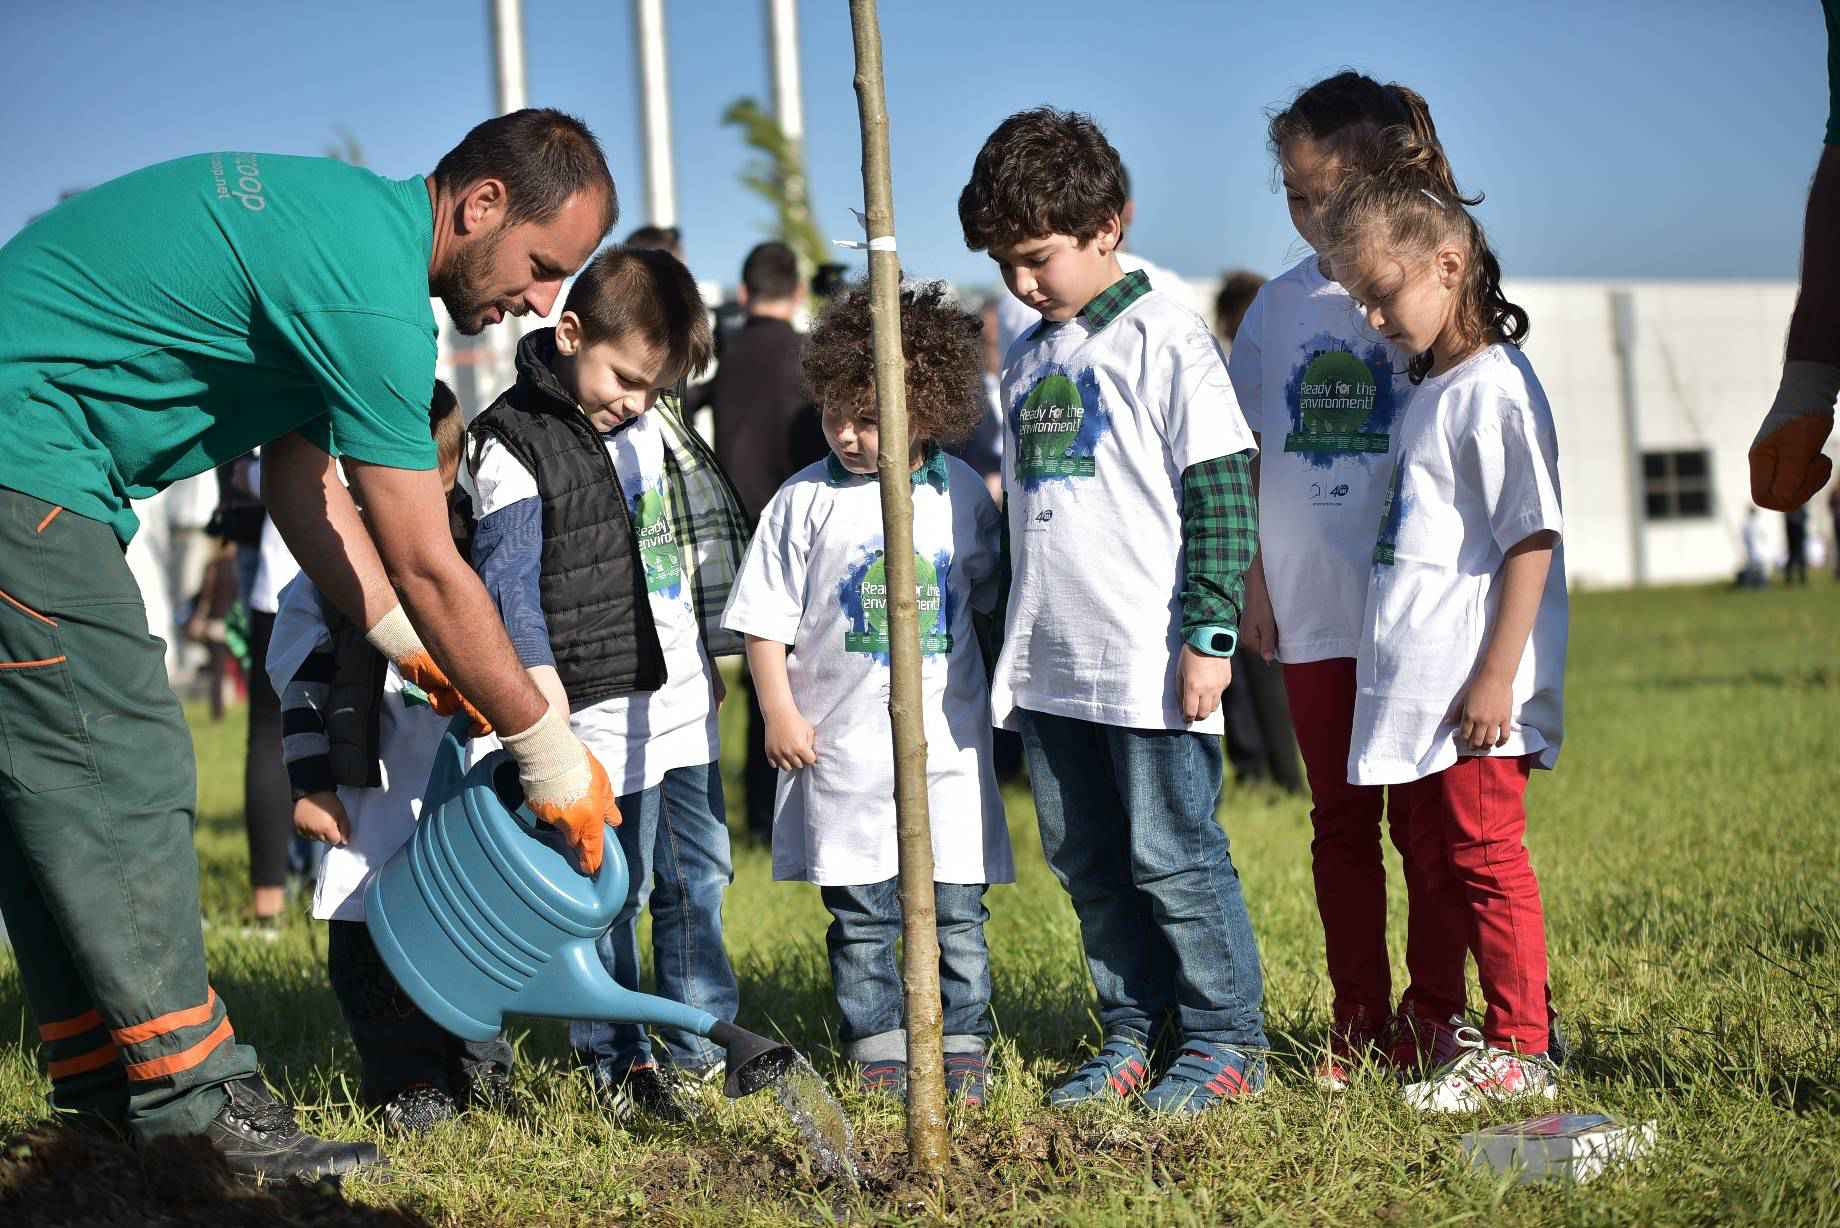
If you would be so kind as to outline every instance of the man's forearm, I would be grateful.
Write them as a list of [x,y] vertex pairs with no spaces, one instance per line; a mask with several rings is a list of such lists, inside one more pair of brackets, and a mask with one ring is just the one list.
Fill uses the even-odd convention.
[[399,603],[371,536],[348,490],[339,479],[333,458],[296,433],[264,445],[261,470],[262,500],[291,554],[330,603],[359,626],[368,629]]

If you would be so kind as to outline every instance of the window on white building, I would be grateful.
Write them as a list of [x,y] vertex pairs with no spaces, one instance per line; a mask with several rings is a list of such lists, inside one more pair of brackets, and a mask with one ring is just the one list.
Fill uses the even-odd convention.
[[1713,513],[1713,495],[1710,451],[1698,450],[1644,452],[1642,457],[1646,516],[1650,520],[1669,520],[1709,518]]

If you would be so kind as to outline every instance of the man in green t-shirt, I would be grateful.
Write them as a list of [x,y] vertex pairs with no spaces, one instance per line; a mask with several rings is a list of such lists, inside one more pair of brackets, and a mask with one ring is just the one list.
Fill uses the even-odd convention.
[[[137,526],[130,502],[264,444],[264,499],[288,546],[320,590],[446,712],[465,710],[499,730],[537,814],[560,828],[588,871],[599,865],[604,821],[619,822],[605,774],[523,672],[486,593],[453,545],[427,421],[437,349],[431,295],[469,335],[512,315],[548,314],[563,281],[585,262],[618,217],[615,190],[597,141],[579,121],[552,110],[525,110],[481,123],[426,176],[392,181],[335,161],[238,152],[187,157],[132,173],[64,202],[0,247],[0,708],[0,903],[49,1064],[54,1107],[146,1137],[202,1132],[241,1173],[270,1177],[340,1172],[380,1158],[372,1145],[314,1139],[269,1092],[205,973],[194,845],[195,764],[190,737],[122,552]],[[339,466],[368,511],[361,520]]]
[[1836,397],[1840,395],[1840,0],[1823,0],[1827,30],[1830,104],[1824,147],[1810,191],[1805,219],[1801,285],[1789,327],[1783,372],[1777,394],[1755,437],[1749,454],[1753,501],[1761,506],[1786,512],[1803,506],[1829,481],[1834,463],[1823,451],[1834,424]]

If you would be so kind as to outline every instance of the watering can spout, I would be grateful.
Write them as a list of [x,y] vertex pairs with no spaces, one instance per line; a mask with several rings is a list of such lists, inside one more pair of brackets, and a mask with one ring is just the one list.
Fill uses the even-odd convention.
[[770,1040],[728,1022],[718,1022],[708,1033],[709,1038],[725,1048],[727,1073],[724,1094],[731,1099],[750,1095],[776,1082],[797,1060],[797,1053],[791,1046]]

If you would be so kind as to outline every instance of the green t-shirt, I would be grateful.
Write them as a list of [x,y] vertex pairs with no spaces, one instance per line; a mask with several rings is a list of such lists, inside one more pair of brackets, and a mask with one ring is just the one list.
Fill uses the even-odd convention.
[[426,286],[434,226],[423,179],[390,180],[334,160],[241,153],[191,156],[146,168],[75,196],[25,227],[0,252],[0,483],[110,524],[125,543],[139,525],[128,503],[296,429],[333,454],[393,467],[428,470],[436,463],[427,417],[436,360],[436,326]]

